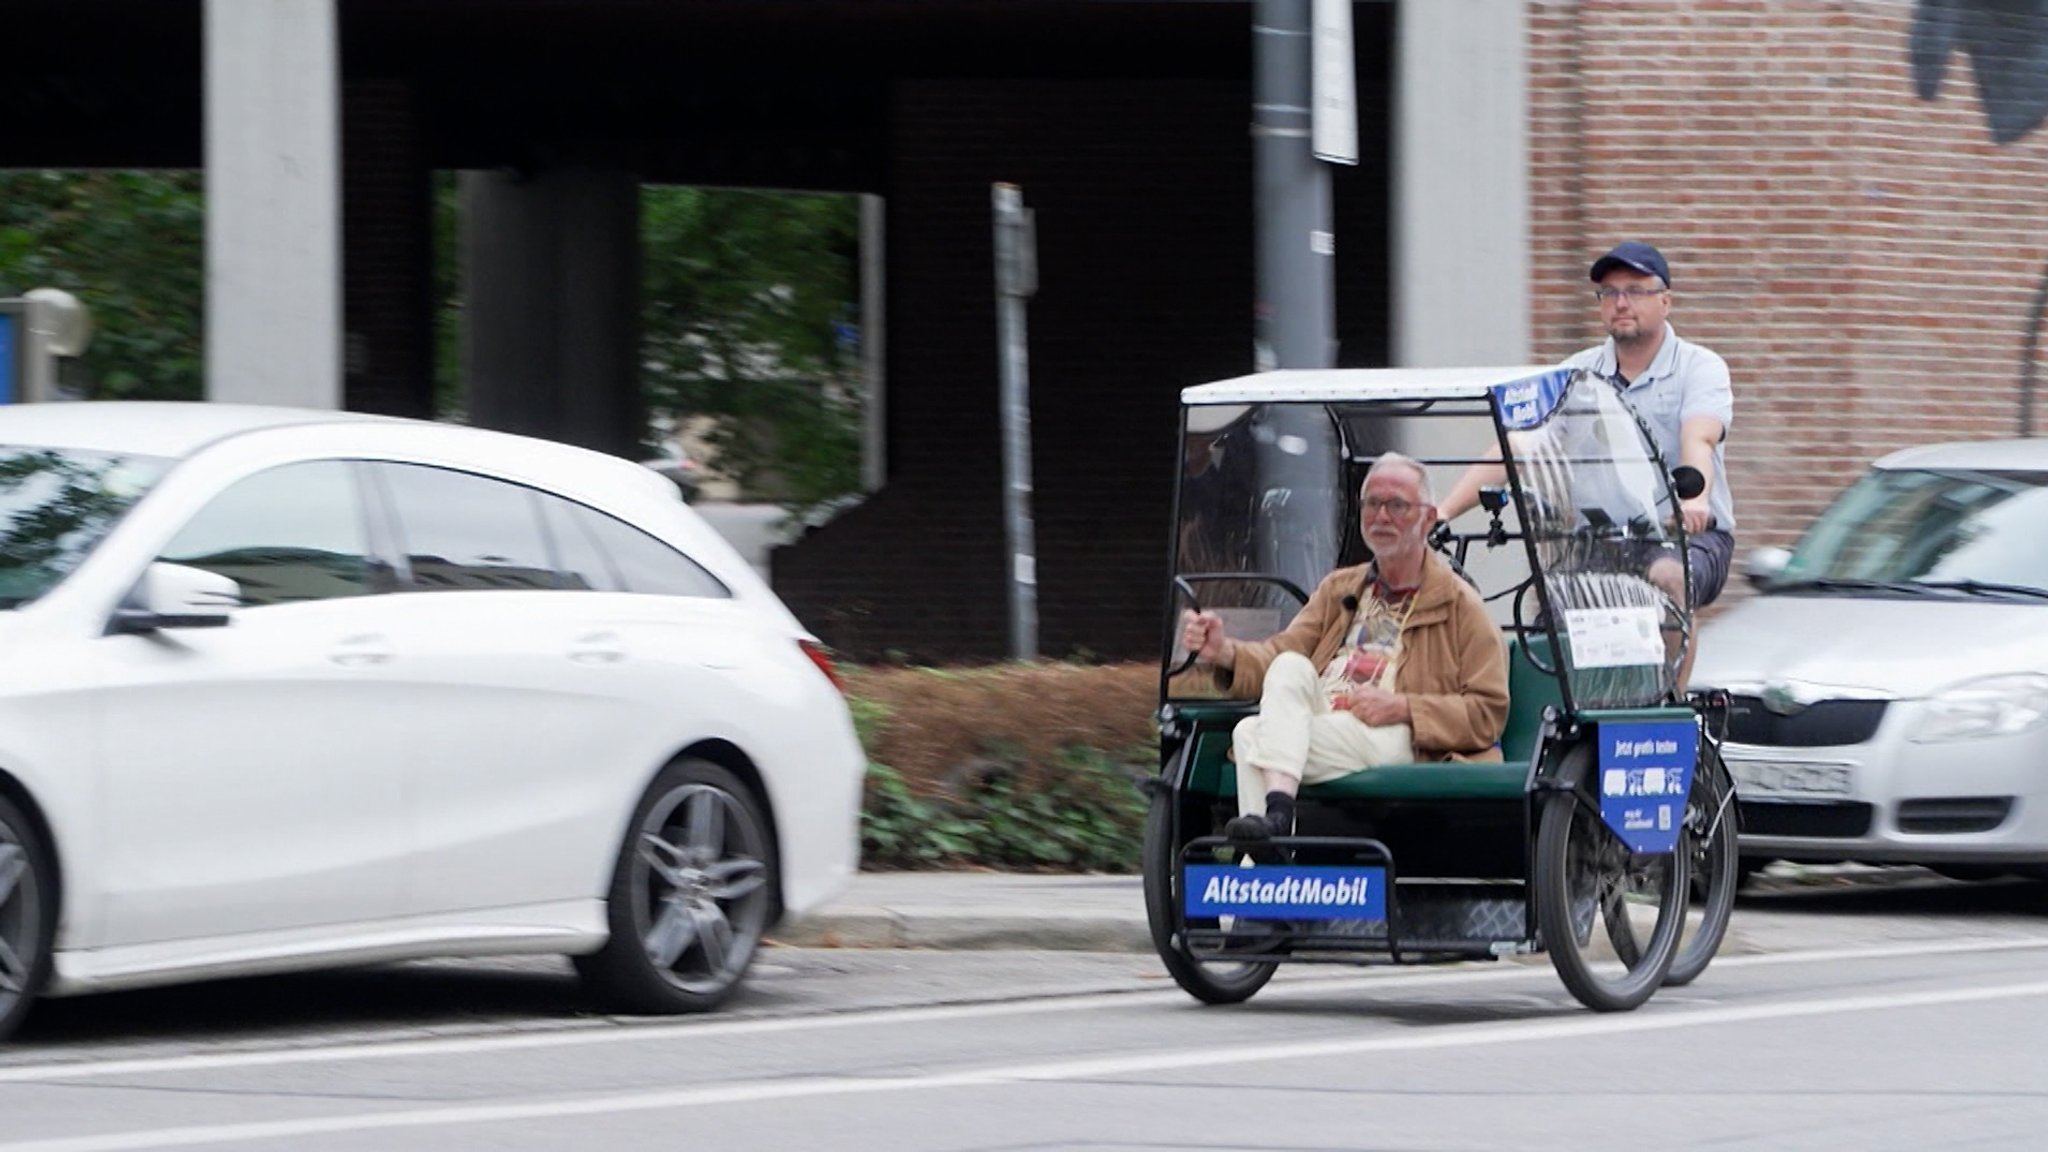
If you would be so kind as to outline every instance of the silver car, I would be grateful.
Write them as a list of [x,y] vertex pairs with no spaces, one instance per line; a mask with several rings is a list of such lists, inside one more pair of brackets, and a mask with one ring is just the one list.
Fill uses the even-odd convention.
[[1834,501],[1792,550],[1760,549],[1749,558],[1747,573],[1761,591],[1704,628],[1693,686],[1725,688],[1733,698],[1725,757],[1738,782],[1745,868],[1777,859],[1924,865],[1957,878],[1986,878],[2003,873],[2048,874],[2048,440],[1947,444],[1888,455]]

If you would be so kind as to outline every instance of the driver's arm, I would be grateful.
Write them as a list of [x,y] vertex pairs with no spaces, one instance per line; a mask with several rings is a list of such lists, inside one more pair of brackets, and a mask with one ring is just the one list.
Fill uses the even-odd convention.
[[1679,463],[1698,469],[1705,479],[1705,486],[1699,495],[1681,503],[1687,533],[1697,533],[1707,529],[1711,517],[1711,495],[1715,479],[1715,449],[1725,434],[1725,426],[1719,417],[1707,413],[1686,416],[1680,426]]
[[[1506,470],[1501,464],[1481,462],[1470,466],[1444,497],[1437,502],[1439,519],[1447,522],[1478,505],[1478,492],[1483,488],[1500,486],[1506,484]],[[1485,455],[1488,461],[1499,461],[1500,451],[1497,443],[1489,447]]]

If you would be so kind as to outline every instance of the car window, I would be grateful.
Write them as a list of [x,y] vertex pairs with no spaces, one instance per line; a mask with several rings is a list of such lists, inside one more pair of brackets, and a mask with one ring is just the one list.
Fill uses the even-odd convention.
[[536,493],[524,486],[450,469],[411,464],[378,464],[395,517],[394,532],[407,559],[414,590],[544,590],[558,587],[541,522]]
[[554,548],[554,568],[561,587],[568,589],[611,592],[625,590],[623,582],[606,554],[598,545],[586,520],[589,510],[569,500],[547,494],[538,494],[548,533]]
[[2048,590],[2048,534],[2040,529],[2048,520],[2048,474],[1915,470],[1873,471],[1841,495],[1807,532],[1778,580],[1785,583],[1833,579],[1937,584],[1972,581]]
[[731,592],[725,585],[696,562],[652,536],[613,517],[581,505],[574,505],[580,522],[611,561],[627,591],[648,594],[729,599]]
[[342,461],[313,461],[277,467],[237,481],[201,509],[164,549],[159,559],[207,570],[238,581],[244,606],[249,607],[367,595],[375,590],[377,567],[370,548],[352,466]]
[[68,576],[167,469],[170,462],[155,458],[25,446],[0,446],[0,609],[15,607],[41,597]]

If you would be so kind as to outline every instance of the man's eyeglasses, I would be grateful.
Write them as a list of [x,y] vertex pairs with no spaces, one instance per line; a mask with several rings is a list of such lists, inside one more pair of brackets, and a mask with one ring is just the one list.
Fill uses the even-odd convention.
[[1641,303],[1651,298],[1668,292],[1669,288],[1634,286],[1623,288],[1602,287],[1594,289],[1593,293],[1597,302],[1604,304],[1624,297],[1632,304]]
[[1384,500],[1367,496],[1362,505],[1364,513],[1369,519],[1383,511],[1388,513],[1398,520],[1407,518],[1418,506],[1412,502],[1400,499]]

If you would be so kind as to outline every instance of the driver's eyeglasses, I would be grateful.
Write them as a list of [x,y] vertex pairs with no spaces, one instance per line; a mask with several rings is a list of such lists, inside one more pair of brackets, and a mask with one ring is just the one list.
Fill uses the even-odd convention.
[[1598,287],[1593,292],[1596,301],[1603,304],[1625,297],[1632,304],[1638,304],[1669,291],[1669,288],[1633,286],[1625,288]]
[[1375,516],[1384,510],[1396,519],[1406,519],[1416,508],[1417,504],[1403,499],[1383,500],[1377,498],[1367,497],[1363,502],[1363,511],[1368,518]]

